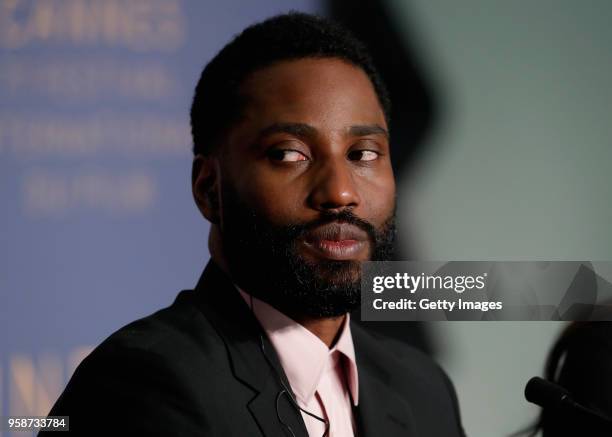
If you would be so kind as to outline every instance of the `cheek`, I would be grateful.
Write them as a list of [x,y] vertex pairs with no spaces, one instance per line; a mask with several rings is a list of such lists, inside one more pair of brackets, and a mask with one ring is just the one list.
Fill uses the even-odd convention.
[[361,195],[364,211],[364,215],[368,217],[371,222],[377,226],[382,225],[389,217],[393,213],[395,206],[395,182],[392,174],[390,175],[380,175],[379,177],[371,179],[361,187]]
[[304,194],[300,183],[293,181],[291,183],[287,181],[269,174],[245,171],[233,184],[246,204],[261,217],[273,224],[284,225],[300,220],[300,211],[303,206],[303,200]]

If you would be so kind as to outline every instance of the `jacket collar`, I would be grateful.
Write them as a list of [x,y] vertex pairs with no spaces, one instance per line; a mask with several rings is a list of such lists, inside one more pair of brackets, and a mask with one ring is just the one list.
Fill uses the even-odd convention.
[[[199,308],[206,316],[225,344],[234,376],[254,392],[254,396],[247,406],[265,437],[287,435],[287,430],[280,419],[291,428],[295,436],[308,437],[306,428],[300,413],[291,403],[287,393],[279,396],[284,386],[294,395],[276,352],[261,326],[226,274],[211,260],[207,265],[196,287],[196,301]],[[356,435],[360,437],[384,435],[389,437],[400,436],[407,437],[416,436],[411,410],[407,402],[396,393],[390,382],[390,374],[377,362],[382,358],[379,350],[371,350],[374,340],[351,320],[351,326],[359,375],[359,406],[353,408],[358,429]]]

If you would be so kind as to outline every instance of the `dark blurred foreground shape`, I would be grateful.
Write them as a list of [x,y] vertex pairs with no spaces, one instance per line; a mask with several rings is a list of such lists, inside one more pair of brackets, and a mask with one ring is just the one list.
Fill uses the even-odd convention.
[[[348,28],[362,41],[366,44],[383,79],[388,88],[391,100],[391,153],[398,189],[408,177],[413,163],[423,151],[425,141],[435,125],[439,112],[439,102],[420,65],[416,48],[411,45],[410,38],[406,38],[406,29],[400,29],[393,20],[389,2],[383,0],[361,1],[339,0],[328,0],[326,3],[328,15]],[[429,354],[436,352],[424,324],[417,322],[362,322],[369,328],[415,346]],[[395,260],[409,260],[417,257],[409,240],[399,232]],[[405,218],[397,216],[398,229],[410,228],[401,224]],[[357,310],[352,316],[356,320],[360,320],[360,315]],[[402,193],[398,191],[397,200],[401,203]],[[404,210],[398,206],[398,211]]]
[[[608,418],[612,417],[612,322],[575,322],[567,327],[555,344],[548,358],[545,369],[545,379],[557,384],[569,392],[574,401],[589,409]],[[609,425],[591,418],[577,410],[565,408],[544,408],[537,424],[528,434],[534,437],[540,430],[542,437],[608,437],[612,435]]]

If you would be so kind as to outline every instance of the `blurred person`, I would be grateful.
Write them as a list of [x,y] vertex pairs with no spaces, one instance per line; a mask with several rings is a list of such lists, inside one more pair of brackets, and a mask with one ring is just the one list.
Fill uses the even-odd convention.
[[[544,378],[560,386],[567,391],[575,402],[605,417],[612,418],[612,322],[574,322],[565,329],[551,350],[545,367]],[[566,409],[562,411],[551,408],[543,408],[537,424],[524,435],[536,436],[540,431],[542,437],[573,437],[578,436],[601,437],[610,435],[610,426],[586,416],[577,410]]]
[[211,257],[195,289],[181,291],[171,306],[130,324],[111,335],[81,363],[49,415],[69,415],[71,433],[80,435],[126,433],[137,435],[276,436],[463,436],[456,396],[450,380],[438,365],[413,347],[371,333],[350,320],[350,312],[360,305],[360,262],[368,260],[388,260],[392,256],[395,231],[395,183],[389,148],[390,105],[387,92],[363,44],[337,24],[311,15],[292,13],[271,18],[244,30],[206,66],[197,85],[191,113],[194,154],[191,184],[196,205],[211,225],[208,244]]

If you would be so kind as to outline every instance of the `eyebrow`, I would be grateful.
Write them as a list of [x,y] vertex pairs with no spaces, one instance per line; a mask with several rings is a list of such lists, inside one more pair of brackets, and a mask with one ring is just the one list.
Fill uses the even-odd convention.
[[313,126],[303,123],[296,123],[281,122],[277,123],[274,123],[261,130],[258,135],[259,139],[276,133],[285,133],[299,137],[311,137],[316,135],[317,131]]
[[[303,138],[306,137],[313,137],[317,135],[317,129],[309,124],[303,123],[280,122],[278,123],[273,123],[260,131],[258,137],[261,138],[277,133],[285,133]],[[350,127],[347,132],[351,136],[383,135],[387,139],[389,138],[389,134],[387,130],[376,124],[372,125],[355,125]]]
[[389,134],[387,130],[382,127],[378,125],[358,125],[349,127],[349,135],[353,136],[382,135],[389,139]]

